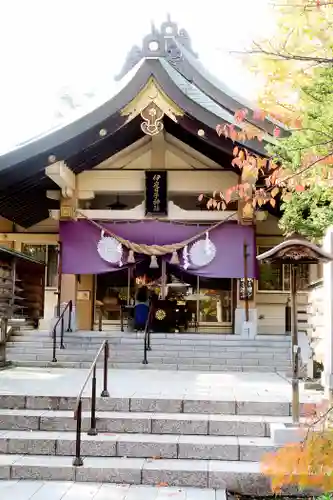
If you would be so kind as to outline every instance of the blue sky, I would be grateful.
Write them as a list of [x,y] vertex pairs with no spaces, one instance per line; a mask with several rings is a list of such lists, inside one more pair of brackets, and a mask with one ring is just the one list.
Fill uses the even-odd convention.
[[158,24],[166,19],[166,13],[170,12],[172,19],[189,32],[194,48],[207,68],[237,92],[251,98],[255,97],[260,81],[254,79],[234,56],[229,55],[230,50],[244,50],[253,40],[270,34],[274,25],[267,0],[170,0],[166,1],[100,0],[5,0],[0,3],[0,62],[1,66],[0,89],[0,153],[56,124],[56,113],[59,95],[64,88],[68,87],[79,96],[92,89],[102,98],[112,96],[113,76],[118,73],[128,51],[134,43],[140,44],[142,38],[150,29],[151,19]]

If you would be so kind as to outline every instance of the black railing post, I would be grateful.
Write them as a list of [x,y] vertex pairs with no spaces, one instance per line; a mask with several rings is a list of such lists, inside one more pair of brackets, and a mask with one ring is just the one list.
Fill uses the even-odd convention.
[[76,416],[77,425],[76,426],[76,448],[75,457],[73,461],[73,466],[82,466],[83,464],[83,460],[81,456],[81,436],[82,414],[82,402],[81,398],[80,398],[77,409]]
[[103,391],[102,389],[101,397],[109,397],[108,384],[108,368],[109,348],[109,344],[107,340],[104,345],[104,356],[103,375]]
[[52,362],[57,362],[56,353],[56,326],[58,325],[55,325],[53,329],[52,335],[53,337],[53,349]]
[[152,350],[151,347],[151,334],[149,324],[148,327],[148,333],[147,331],[148,339],[148,344],[147,348],[150,352]]
[[69,309],[68,324],[67,332],[72,332],[71,324],[72,322],[72,316],[73,304],[71,299],[68,304]]
[[96,422],[96,364],[95,364],[93,369],[92,384],[91,406],[91,423],[90,428],[88,432],[88,435],[93,436],[97,435]]
[[290,335],[291,333],[291,311],[290,300],[289,297],[285,307],[285,333]]
[[148,364],[147,355],[147,335],[145,331],[144,342],[144,358],[142,364]]
[[64,312],[61,317],[61,330],[60,345],[60,349],[64,349],[63,339],[64,337]]

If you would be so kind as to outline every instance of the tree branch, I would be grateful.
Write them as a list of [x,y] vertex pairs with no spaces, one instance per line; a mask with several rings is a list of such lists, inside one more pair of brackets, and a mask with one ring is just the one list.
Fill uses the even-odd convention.
[[293,8],[300,8],[306,11],[307,10],[312,10],[327,6],[333,5],[333,1],[332,1],[326,0],[328,1],[321,1],[320,5],[319,6],[315,4],[312,2],[307,5],[301,4],[294,4],[292,5],[288,4],[270,3],[268,4],[274,7]]
[[285,54],[278,51],[274,51],[272,48],[272,51],[266,50],[257,44],[253,45],[258,48],[253,50],[247,51],[231,51],[230,54],[238,54],[247,55],[251,54],[254,55],[259,54],[263,54],[270,57],[275,58],[278,60],[293,60],[305,62],[311,62],[319,64],[333,64],[333,58],[309,56],[298,54],[285,53]]
[[283,179],[282,182],[286,182],[293,178],[306,172],[306,171],[311,169],[317,164],[321,161],[332,156],[332,150],[331,152],[315,160],[315,161],[308,165],[302,168],[296,172],[292,174],[291,174]]

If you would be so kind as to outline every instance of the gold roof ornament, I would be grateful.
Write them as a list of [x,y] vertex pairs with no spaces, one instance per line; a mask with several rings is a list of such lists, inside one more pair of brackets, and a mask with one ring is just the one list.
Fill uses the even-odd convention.
[[[176,123],[178,117],[182,117],[184,114],[183,110],[173,102],[161,88],[154,78],[151,77],[143,88],[132,101],[127,104],[121,111],[121,115],[127,117],[126,123],[134,119],[140,114],[146,116],[146,109],[148,108],[147,114],[152,109],[152,105],[161,112],[166,116]],[[148,118],[151,120],[152,116]]]
[[141,128],[143,132],[147,135],[151,136],[155,136],[163,130],[164,126],[163,122],[164,112],[157,106],[152,101],[146,108],[141,111],[141,116],[144,120],[141,124]]

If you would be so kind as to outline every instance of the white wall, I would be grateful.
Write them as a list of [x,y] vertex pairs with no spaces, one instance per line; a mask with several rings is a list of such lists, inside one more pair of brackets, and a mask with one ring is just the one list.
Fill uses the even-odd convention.
[[312,287],[309,293],[309,305],[308,309],[309,313],[309,323],[311,327],[309,332],[312,342],[312,347],[314,350],[314,359],[319,362],[324,362],[325,356],[325,336],[324,299],[324,287],[322,281],[318,281],[318,284]]
[[52,320],[54,317],[55,308],[57,304],[57,296],[55,293],[56,289],[47,289],[45,290],[44,299],[44,317],[40,322],[39,326],[41,330],[50,330],[51,326]]

